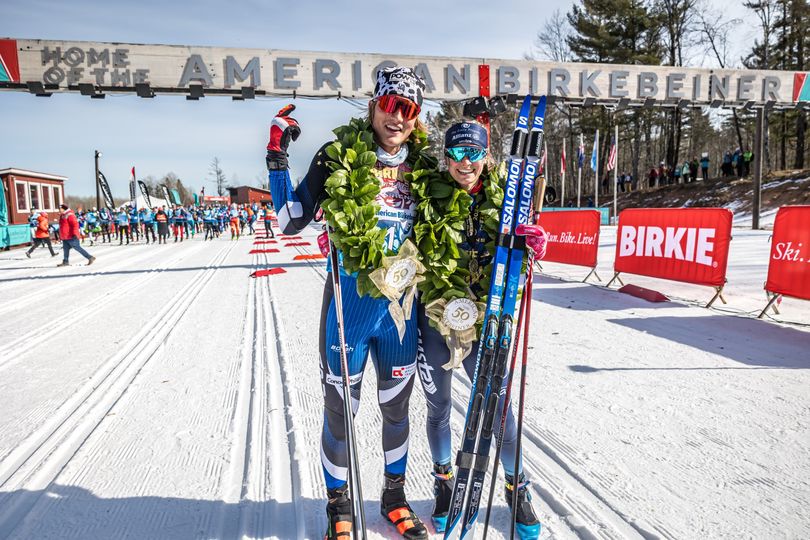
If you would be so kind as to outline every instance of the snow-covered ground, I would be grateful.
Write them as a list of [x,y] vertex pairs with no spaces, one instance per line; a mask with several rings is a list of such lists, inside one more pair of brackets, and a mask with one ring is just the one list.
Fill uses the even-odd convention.
[[[181,244],[89,247],[98,260],[91,268],[74,253],[72,267],[59,269],[43,249],[29,261],[19,249],[0,256],[0,538],[41,539],[320,538],[325,524],[319,441],[322,414],[316,336],[325,273],[323,260],[294,260],[297,255],[317,252],[313,228],[302,234],[306,246],[266,245],[280,249],[278,254],[250,254],[254,239],[185,242]],[[810,538],[810,302],[785,298],[777,315],[755,320],[766,301],[764,292],[770,232],[734,231],[725,297],[729,304],[705,309],[711,289],[633,276],[623,280],[663,292],[675,300],[657,305],[581,281],[586,269],[546,263],[535,281],[525,437],[525,462],[546,539],[709,538]],[[358,421],[366,514],[372,538],[392,538],[396,532],[378,515],[383,458],[374,377],[366,377]],[[416,512],[428,522],[432,500],[431,461],[424,434],[425,403],[417,384],[411,402],[411,445],[407,491]],[[606,281],[611,277],[616,228],[604,227],[602,233],[598,274]],[[468,396],[467,379],[456,378],[453,426],[458,433]],[[508,514],[498,486],[492,538],[503,538]],[[248,274],[269,265],[282,267],[287,273],[254,279]]]

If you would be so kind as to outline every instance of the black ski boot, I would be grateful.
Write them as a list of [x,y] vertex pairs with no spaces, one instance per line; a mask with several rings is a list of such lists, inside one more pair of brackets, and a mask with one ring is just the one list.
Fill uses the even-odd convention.
[[405,479],[404,475],[390,475],[385,472],[385,481],[381,497],[381,514],[393,524],[401,536],[409,540],[419,540],[428,538],[427,529],[412,510],[405,498],[404,485]]
[[434,471],[432,474],[434,478],[434,507],[431,517],[436,533],[442,533],[445,531],[454,484],[454,476],[451,464],[438,464],[434,463]]
[[[536,540],[539,536],[541,528],[541,524],[537,518],[532,507],[531,500],[531,495],[527,489],[529,482],[525,480],[525,476],[521,474],[517,489],[516,532],[518,537],[522,540]],[[514,478],[506,474],[505,497],[508,505],[511,511],[514,485]]]
[[328,529],[324,536],[324,540],[348,540],[352,538],[352,503],[347,493],[348,487],[344,485],[338,488],[327,490],[328,500],[326,509],[328,521]]

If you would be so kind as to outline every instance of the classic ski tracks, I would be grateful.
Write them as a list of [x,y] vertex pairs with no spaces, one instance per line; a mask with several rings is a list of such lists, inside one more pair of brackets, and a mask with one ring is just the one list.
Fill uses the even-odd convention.
[[54,412],[47,422],[34,431],[0,462],[0,508],[0,537],[6,537],[21,524],[42,495],[88,439],[127,390],[146,364],[152,358],[176,327],[176,323],[189,308],[213,277],[221,263],[225,260],[236,244],[230,244],[225,246],[157,313],[150,324],[135,335],[97,370],[94,375]]
[[[285,337],[270,280],[252,278],[249,286],[240,361],[239,387],[232,428],[233,436],[230,464],[223,482],[224,507],[237,510],[226,510],[217,518],[215,538],[305,538],[303,509],[300,499],[300,479],[299,466],[295,459],[295,439],[288,409],[290,401],[286,379],[287,374]],[[260,259],[267,265],[267,254],[255,255],[254,267],[258,267]]]
[[[83,319],[82,314],[90,312],[94,308],[102,305],[111,298],[117,298],[127,292],[135,289],[150,281],[182,259],[188,257],[190,253],[186,252],[168,260],[159,262],[157,266],[145,271],[144,274],[123,283],[116,287],[107,290],[100,295],[86,303],[76,306],[68,311],[63,312],[55,318],[49,320],[49,327],[58,328],[57,332],[65,331],[73,324],[80,323]],[[41,339],[42,333],[41,329],[37,327],[3,344],[0,348],[0,371],[12,366],[22,359],[24,354],[33,344]],[[202,247],[197,247],[191,254],[198,252]]]

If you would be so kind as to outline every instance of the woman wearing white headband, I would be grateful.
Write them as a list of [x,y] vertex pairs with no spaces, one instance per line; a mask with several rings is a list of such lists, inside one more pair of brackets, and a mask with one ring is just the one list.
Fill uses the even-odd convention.
[[[398,533],[408,539],[427,538],[427,530],[409,506],[404,491],[409,435],[408,404],[416,368],[417,329],[414,303],[379,296],[384,285],[375,277],[385,273],[383,259],[413,253],[410,263],[417,267],[418,255],[406,241],[413,234],[416,200],[404,175],[422,170],[434,172],[436,163],[425,155],[426,131],[418,118],[426,85],[410,68],[397,67],[380,70],[367,119],[353,119],[349,124],[335,130],[338,139],[323,146],[312,161],[308,173],[296,189],[291,186],[287,163],[287,146],[301,134],[297,121],[290,116],[295,106],[289,105],[279,112],[271,126],[267,160],[273,202],[282,232],[289,235],[304,228],[321,208],[332,231],[331,238],[341,255],[340,281],[347,352],[354,410],[359,403],[361,381],[369,353],[375,366],[383,426],[384,473],[381,512],[397,529]],[[352,506],[347,488],[346,436],[344,422],[339,342],[332,280],[327,278],[323,299],[320,327],[320,355],[324,404],[324,421],[321,442],[321,456],[327,491],[328,539],[350,538]],[[397,321],[388,310],[400,313]]]

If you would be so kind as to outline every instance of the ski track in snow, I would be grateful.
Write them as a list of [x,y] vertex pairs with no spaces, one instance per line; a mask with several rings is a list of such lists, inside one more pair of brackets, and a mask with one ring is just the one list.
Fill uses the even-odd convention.
[[[287,248],[279,237],[279,254],[248,254],[253,239],[188,242],[155,257],[152,246],[105,247],[91,273],[89,269],[19,268],[17,260],[0,258],[0,329],[12,338],[0,344],[0,391],[15,405],[0,416],[0,538],[319,538],[323,535],[325,498],[320,461],[322,410],[317,337],[325,265],[323,260],[292,261],[292,255],[317,253],[315,226],[301,234],[310,246]],[[545,263],[535,286],[524,436],[524,461],[545,539],[807,538],[810,531],[805,509],[810,501],[807,377],[810,331],[751,319],[750,314],[762,306],[760,252],[767,254],[767,234],[735,231],[727,290],[729,305],[705,311],[709,289],[627,275],[624,281],[651,287],[684,301],[655,305],[580,282],[587,270]],[[373,365],[367,368],[356,422],[369,538],[393,538],[396,532],[378,513],[383,461]],[[407,492],[415,511],[428,525],[432,499],[431,457],[425,438],[425,405],[420,382],[416,380],[411,400],[411,432]],[[470,391],[467,378],[456,373],[451,424],[457,445]],[[503,538],[509,518],[498,479],[490,538]],[[609,278],[616,227],[606,227],[600,242],[600,276]],[[810,303],[786,299],[776,320],[809,320]],[[65,307],[50,319],[44,301],[53,294],[64,295]],[[250,270],[279,265],[287,273],[248,280]],[[105,337],[83,323],[89,311],[102,321]],[[45,316],[48,330],[30,330]],[[129,272],[142,263],[149,269]]]

